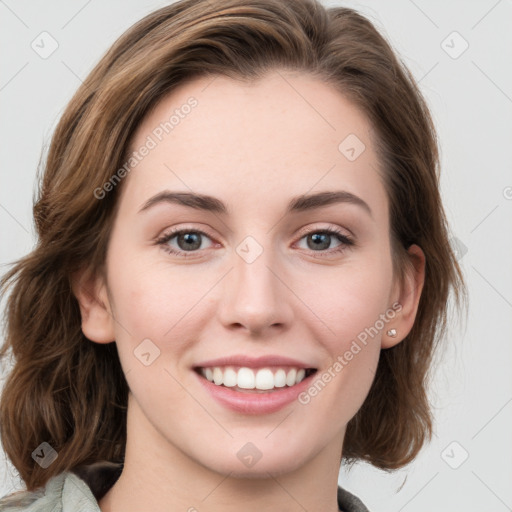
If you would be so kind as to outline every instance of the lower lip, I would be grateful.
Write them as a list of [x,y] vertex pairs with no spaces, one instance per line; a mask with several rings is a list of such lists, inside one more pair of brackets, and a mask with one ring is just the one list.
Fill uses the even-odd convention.
[[228,387],[216,385],[194,371],[200,382],[216,401],[222,405],[236,412],[248,414],[267,414],[275,412],[283,408],[296,400],[299,394],[304,391],[310,385],[312,377],[316,376],[316,372],[301,381],[300,383],[290,387],[285,387],[270,391],[267,393],[245,392],[236,391]]

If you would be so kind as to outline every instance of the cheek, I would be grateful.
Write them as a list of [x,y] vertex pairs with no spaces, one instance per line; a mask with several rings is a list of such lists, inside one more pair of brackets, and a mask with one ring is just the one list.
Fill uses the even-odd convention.
[[134,334],[148,336],[152,334],[160,340],[188,311],[193,315],[193,308],[199,301],[204,294],[207,283],[212,278],[200,278],[197,272],[193,275],[183,267],[171,269],[163,256],[155,257],[151,253],[151,258],[139,253],[137,257],[129,258],[121,254],[119,258],[115,257],[116,252],[113,246],[109,277],[109,283],[114,295],[114,306],[118,322],[126,322],[126,330]]
[[[366,264],[360,260],[352,264],[348,264],[339,269],[334,273],[327,273],[323,276],[317,276],[314,288],[303,286],[303,296],[307,297],[313,313],[322,320],[328,334],[323,336],[324,341],[328,344],[329,352],[333,357],[341,354],[348,350],[352,340],[359,339],[363,342],[370,329],[372,334],[371,339],[380,339],[384,327],[382,317],[390,309],[389,298],[392,280],[391,263],[384,258],[378,260],[371,257]],[[375,333],[375,325],[379,332]]]
[[[109,270],[109,283],[113,296],[113,310],[115,322],[117,350],[126,373],[132,368],[140,370],[140,363],[136,358],[139,353],[153,352],[159,355],[151,365],[151,369],[173,368],[198,337],[198,333],[211,317],[204,310],[208,291],[214,287],[219,278],[206,268],[202,271],[191,265],[175,266],[171,268],[165,257],[145,257],[140,253],[137,258],[124,256],[112,250]],[[138,372],[129,374],[133,379]]]
[[319,423],[324,421],[326,407],[330,412],[331,422],[329,428],[332,435],[336,434],[359,410],[367,396],[374,378],[381,350],[381,337],[387,326],[394,316],[394,311],[388,303],[389,287],[389,277],[382,265],[375,264],[370,272],[362,272],[360,267],[341,271],[336,279],[323,279],[324,293],[309,294],[310,303],[315,305],[317,316],[323,320],[323,326],[314,334],[321,342],[328,356],[325,366],[320,370],[308,389],[298,397],[300,403],[308,408]]
[[[332,320],[334,332],[339,333],[339,338],[345,341],[344,346],[348,340],[364,338],[363,334],[377,323],[378,330],[382,332],[382,327],[379,321],[382,314],[384,314],[388,307],[385,289],[375,290],[375,283],[370,286],[368,285],[364,288],[360,286],[353,290],[345,289],[336,303],[337,311],[330,311],[330,317]],[[346,348],[342,345],[341,349]]]

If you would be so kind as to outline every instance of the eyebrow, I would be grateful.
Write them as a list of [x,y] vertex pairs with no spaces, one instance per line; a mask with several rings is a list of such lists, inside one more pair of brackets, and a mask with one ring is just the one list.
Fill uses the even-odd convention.
[[[220,200],[212,196],[202,194],[183,192],[174,192],[165,190],[149,198],[140,209],[139,214],[158,204],[163,203],[177,204],[196,209],[225,215],[228,214],[228,207]],[[297,196],[291,199],[286,209],[286,213],[302,212],[340,203],[347,203],[359,206],[373,218],[372,211],[368,204],[361,198],[347,191],[326,191],[313,194],[306,194]]]

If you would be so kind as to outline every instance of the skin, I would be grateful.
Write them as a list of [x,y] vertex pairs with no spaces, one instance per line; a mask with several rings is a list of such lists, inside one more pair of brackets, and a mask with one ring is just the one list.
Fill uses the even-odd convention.
[[[80,274],[73,287],[81,307],[83,333],[95,343],[115,341],[130,389],[125,467],[120,478],[99,504],[102,512],[190,510],[211,511],[260,510],[335,512],[337,479],[346,425],[364,403],[374,377],[380,351],[401,342],[413,326],[424,278],[424,254],[418,246],[410,247],[412,266],[401,285],[393,274],[387,197],[372,139],[372,127],[363,114],[331,86],[305,74],[277,71],[250,85],[222,77],[200,79],[178,88],[160,102],[138,128],[132,146],[139,149],[154,129],[193,95],[199,104],[125,178],[108,250],[105,278]],[[248,415],[232,411],[213,401],[190,368],[197,362],[236,353],[254,356],[276,354],[310,362],[320,375],[348,350],[352,341],[398,301],[403,309],[305,406],[297,401],[272,414]],[[161,203],[138,213],[149,198],[165,190],[207,194],[222,200],[228,206],[228,215],[207,212],[176,204]],[[360,205],[345,202],[297,213],[284,212],[291,198],[304,193],[347,190],[364,200],[371,209],[371,216]],[[174,227],[207,231],[199,248],[188,258],[168,253],[154,241]],[[333,226],[356,242],[335,253],[342,243],[333,234],[320,249],[308,243],[309,235]],[[349,161],[337,148],[348,134],[355,134],[367,147],[355,161]],[[160,355],[147,367],[134,356],[134,349],[147,337],[160,349]],[[251,264],[241,258],[235,249],[250,235],[264,250]],[[242,464],[236,453],[249,441],[263,454],[251,469]],[[187,247],[175,237],[166,244],[185,253]],[[399,334],[393,338],[385,333],[393,327]]]

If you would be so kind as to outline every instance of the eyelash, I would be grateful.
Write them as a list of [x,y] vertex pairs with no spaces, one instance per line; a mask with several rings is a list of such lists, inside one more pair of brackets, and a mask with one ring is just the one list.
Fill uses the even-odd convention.
[[[314,253],[320,253],[314,257],[324,258],[336,254],[340,254],[348,248],[355,245],[355,243],[353,239],[334,227],[331,228],[312,230],[301,234],[299,240],[311,234],[321,234],[334,235],[341,243],[341,245],[334,249],[325,251],[310,251]],[[201,230],[182,228],[178,228],[164,234],[156,240],[156,244],[162,246],[162,249],[171,254],[187,258],[188,257],[194,257],[199,250],[191,251],[179,251],[167,245],[169,241],[178,235],[185,233],[193,233],[203,235],[211,239],[213,238],[207,233]]]

